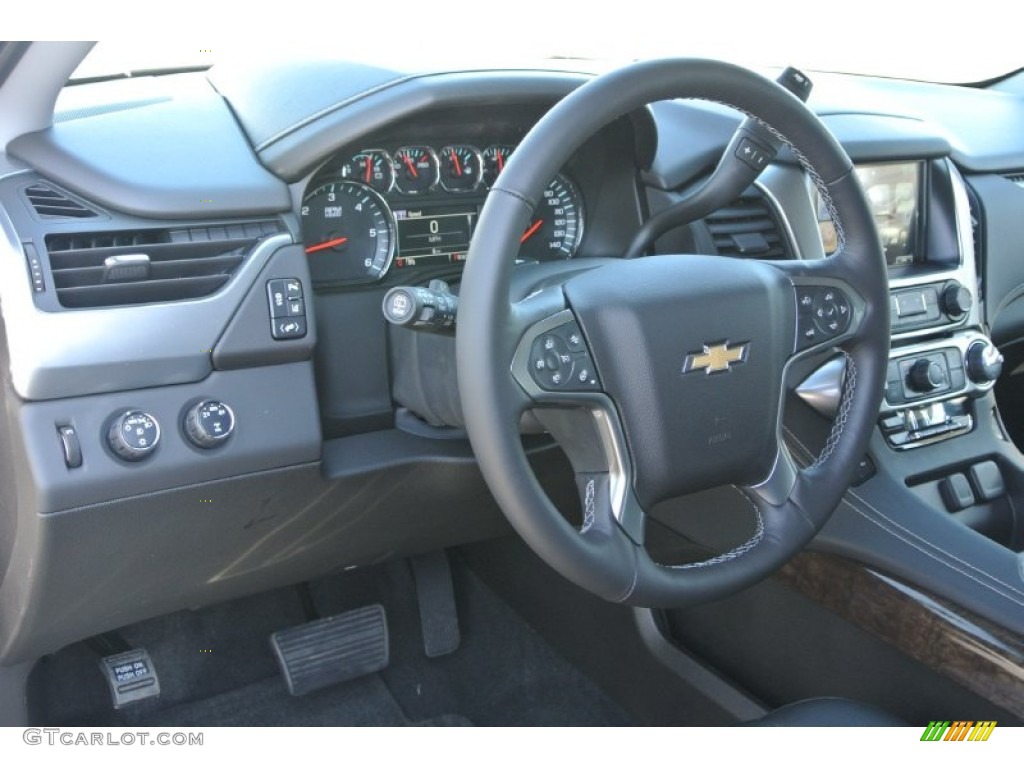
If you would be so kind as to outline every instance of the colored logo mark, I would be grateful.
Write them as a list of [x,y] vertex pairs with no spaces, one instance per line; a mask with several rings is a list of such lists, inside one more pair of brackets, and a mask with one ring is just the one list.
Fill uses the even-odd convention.
[[930,721],[919,740],[924,741],[987,741],[997,724],[997,721]]

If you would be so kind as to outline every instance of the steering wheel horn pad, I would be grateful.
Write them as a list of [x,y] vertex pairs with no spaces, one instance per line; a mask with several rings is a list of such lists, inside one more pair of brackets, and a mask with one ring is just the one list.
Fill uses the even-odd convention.
[[664,499],[728,483],[751,486],[767,478],[777,455],[777,436],[783,369],[793,350],[795,311],[792,285],[782,272],[762,263],[703,256],[678,256],[625,261],[589,271],[564,284],[565,295],[582,328],[604,389],[617,407],[635,468],[635,493],[645,509]]

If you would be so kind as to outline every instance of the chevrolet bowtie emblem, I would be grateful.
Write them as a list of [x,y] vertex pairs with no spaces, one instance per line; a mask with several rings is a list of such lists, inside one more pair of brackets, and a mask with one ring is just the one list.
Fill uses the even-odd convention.
[[728,342],[710,345],[704,343],[702,352],[688,354],[682,368],[682,374],[702,370],[707,374],[721,373],[729,371],[731,365],[743,363],[747,360],[750,343],[742,343],[730,348]]

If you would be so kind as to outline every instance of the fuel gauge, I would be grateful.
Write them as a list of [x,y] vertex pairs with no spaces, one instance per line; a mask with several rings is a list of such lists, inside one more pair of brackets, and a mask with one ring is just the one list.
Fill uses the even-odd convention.
[[379,193],[384,194],[390,191],[394,183],[395,175],[390,155],[386,151],[378,149],[366,149],[352,156],[341,168],[341,176],[345,179],[360,182],[370,187]]

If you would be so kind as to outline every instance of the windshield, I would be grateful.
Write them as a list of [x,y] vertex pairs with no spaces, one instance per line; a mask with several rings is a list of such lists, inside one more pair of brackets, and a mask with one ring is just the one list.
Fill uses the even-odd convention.
[[969,15],[925,14],[920,4],[858,0],[844,4],[786,0],[756,5],[716,2],[696,11],[687,2],[628,0],[611,13],[594,3],[521,1],[503,11],[497,4],[442,0],[420,7],[428,10],[360,16],[349,23],[340,11],[336,15],[337,34],[293,41],[211,40],[190,42],[173,39],[100,42],[72,76],[73,80],[141,70],[187,68],[253,56],[329,56],[411,71],[454,65],[458,67],[527,64],[541,59],[564,58],[616,64],[634,59],[667,56],[694,56],[718,58],[753,67],[795,66],[808,71],[844,72],[950,83],[975,83],[999,77],[1024,66],[1011,23],[991,0],[974,0]]

